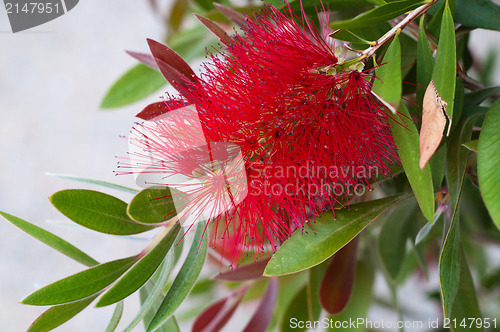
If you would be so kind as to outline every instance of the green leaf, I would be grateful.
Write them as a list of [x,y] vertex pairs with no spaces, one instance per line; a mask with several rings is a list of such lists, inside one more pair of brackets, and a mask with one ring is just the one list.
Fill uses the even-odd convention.
[[455,29],[452,15],[447,0],[442,19],[440,34],[435,63],[432,78],[433,81],[439,96],[443,101],[447,103],[446,112],[451,119],[453,116],[456,78],[456,52]]
[[377,7],[359,15],[354,18],[346,20],[333,22],[329,25],[334,29],[345,29],[367,27],[391,20],[396,17],[414,9],[426,3],[426,1],[405,0],[401,1],[394,1]]
[[423,15],[420,20],[418,37],[417,46],[417,97],[416,101],[418,105],[423,105],[423,99],[426,87],[428,86],[431,80],[434,67],[434,60],[425,29],[425,15]]
[[402,89],[401,60],[401,50],[399,38],[396,36],[391,43],[385,54],[384,60],[386,63],[377,67],[375,73],[377,78],[373,84],[373,91],[396,110],[399,106],[401,101]]
[[283,317],[282,318],[279,331],[282,332],[307,331],[304,323],[301,328],[296,322],[304,322],[308,321],[307,296],[307,291],[305,285],[295,296],[287,308]]
[[129,235],[144,232],[152,229],[154,227],[135,224],[128,216],[126,212],[128,204],[115,197],[97,191],[78,189],[71,189],[57,192],[50,197],[51,203],[63,214],[73,221],[83,226],[96,231],[109,234],[120,235]]
[[373,85],[373,91],[384,100],[392,105],[394,109],[398,109],[398,119],[394,119],[395,115],[389,114],[389,123],[394,140],[398,149],[398,154],[410,184],[414,192],[422,212],[428,221],[433,221],[434,209],[434,194],[433,190],[432,177],[429,166],[427,164],[422,171],[419,166],[420,153],[419,142],[419,135],[409,113],[404,104],[400,103],[402,90],[401,61],[401,52],[399,40],[396,36],[388,49],[384,58],[387,63],[376,68],[376,75],[378,78]]
[[457,22],[469,27],[476,28],[480,28],[500,31],[500,6],[492,1],[490,0],[455,0],[456,2],[455,17]]
[[0,211],[0,214],[14,225],[30,235],[67,256],[87,266],[93,266],[99,264],[98,262],[79,249],[61,238],[45,230],[26,221],[4,212]]
[[136,194],[140,191],[134,189],[115,184],[112,183],[99,180],[82,177],[70,175],[62,174],[49,173],[45,173],[46,175],[63,179],[67,179],[81,182],[86,183],[93,184],[113,189],[121,191],[132,194]]
[[409,224],[415,214],[415,200],[407,200],[394,208],[385,221],[380,231],[378,239],[378,248],[382,262],[390,278],[394,281],[397,277],[403,263],[406,253],[406,245],[410,229]]
[[150,95],[166,85],[166,82],[161,73],[143,64],[138,64],[128,71],[114,83],[105,96],[100,106],[103,109],[115,108],[127,105],[140,100]]
[[466,169],[469,154],[467,149],[462,146],[464,142],[469,140],[471,135],[473,126],[479,115],[474,115],[461,121],[458,126],[459,130],[455,131],[450,139],[448,153],[448,165],[446,175],[450,199],[450,205],[453,213],[450,226],[448,231],[441,251],[439,263],[439,272],[441,291],[443,302],[443,309],[445,317],[450,318],[452,308],[459,285],[460,269],[461,260],[464,259],[461,254],[458,207],[462,190]]
[[[148,287],[148,283],[146,283],[140,291],[141,295],[141,308],[132,321],[124,330],[124,332],[129,332],[150,312],[152,308],[156,311],[159,307],[160,303],[157,302],[162,300],[161,293],[168,281],[168,277],[170,273],[172,266],[173,256],[171,251],[164,260],[162,264],[159,268],[160,273],[153,287],[147,291],[147,295],[144,294]],[[156,308],[155,306],[156,302],[157,303]],[[154,315],[154,312],[151,314]]]
[[83,299],[93,295],[99,292],[109,285],[127,270],[137,258],[134,256],[127,258],[121,259],[101,264],[50,284],[40,289],[29,295],[21,301],[22,304],[35,305],[50,305],[66,303]]
[[168,186],[155,186],[143,190],[136,195],[129,204],[127,208],[127,213],[132,219],[142,223],[160,223],[172,218],[177,215],[171,192]]
[[483,101],[492,96],[496,94],[500,93],[500,86],[496,86],[498,87],[491,87],[478,90],[470,92],[466,94],[465,95],[465,106],[472,106],[481,104]]
[[451,309],[458,289],[459,279],[459,273],[461,261],[460,248],[460,236],[457,224],[458,222],[458,217],[454,215],[451,225],[446,237],[441,253],[439,261],[439,272],[441,291],[443,302],[443,309],[445,317],[450,317]]
[[282,245],[272,257],[264,272],[264,276],[276,276],[298,272],[309,268],[319,264],[327,259],[349,242],[358,234],[373,220],[389,208],[410,197],[410,194],[401,194],[373,201],[351,205],[349,209],[343,209],[335,212],[335,217],[331,211],[323,213],[315,221],[313,226],[314,230],[310,230],[307,226],[305,231],[298,230],[293,233]]
[[482,196],[485,204],[489,212],[497,227],[500,228],[500,202],[498,198],[500,197],[500,188],[498,184],[500,180],[500,170],[498,166],[500,162],[500,130],[500,100],[497,100],[492,106],[488,112],[480,135],[478,147],[478,177]]
[[[172,246],[177,235],[179,233],[180,227],[179,223],[175,223],[169,232],[164,235],[154,246],[151,250],[141,258],[124,274],[101,296],[96,305],[96,307],[103,307],[119,301],[125,298],[140,288],[153,274],[161,263]],[[167,227],[163,231],[164,232],[168,231]]]
[[199,221],[191,247],[185,260],[180,270],[168,291],[160,307],[147,329],[148,332],[157,330],[175,311],[187,296],[193,287],[203,266],[207,251],[207,236],[203,236],[205,232],[205,223]]
[[442,143],[440,147],[436,151],[431,158],[429,164],[431,170],[433,187],[435,191],[439,190],[443,181],[446,163],[447,143]]
[[[466,258],[464,251],[462,249],[461,254],[462,258],[460,262],[459,279],[459,285],[451,311],[451,321],[456,320],[457,326],[451,329],[453,332],[462,331],[466,332],[471,331],[483,331],[482,325],[480,328],[470,320],[474,318],[482,322],[482,317],[480,311],[473,281]],[[465,326],[461,325],[462,320],[466,322]]]
[[476,152],[478,151],[478,146],[479,140],[472,140],[467,142],[466,142],[462,144],[462,145],[471,151]]
[[97,296],[91,296],[93,297],[86,298],[82,300],[66,304],[54,306],[50,308],[40,315],[30,326],[26,332],[44,332],[49,331],[61,325],[69,320],[80,312],[88,306]]
[[117,304],[114,311],[111,319],[105,331],[106,332],[114,332],[116,329],[121,319],[123,312],[123,308],[124,306],[123,301]]

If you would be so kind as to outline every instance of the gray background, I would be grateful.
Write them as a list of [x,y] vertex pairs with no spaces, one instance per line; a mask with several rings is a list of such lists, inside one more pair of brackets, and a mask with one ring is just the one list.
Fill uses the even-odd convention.
[[[68,188],[96,188],[78,183],[45,176],[45,172],[73,174],[134,186],[132,177],[122,176],[116,178],[112,172],[116,166],[115,155],[125,155],[127,144],[119,135],[126,135],[134,120],[133,116],[145,105],[146,101],[114,111],[99,111],[98,106],[104,94],[117,77],[136,62],[123,52],[123,49],[146,50],[146,38],[161,38],[162,26],[150,11],[146,1],[130,0],[111,1],[87,0],[79,3],[71,12],[47,24],[15,35],[11,33],[5,9],[0,8],[0,209],[32,222],[57,234],[83,249],[96,259],[104,261],[135,253],[145,245],[145,241],[135,241],[100,235],[73,227],[51,206],[47,198],[56,191]],[[23,331],[45,309],[17,304],[23,297],[42,286],[83,269],[83,267],[33,239],[2,219],[0,225],[0,331]],[[59,331],[103,331],[112,312],[112,307],[85,311],[59,329]],[[475,53],[482,54],[494,44],[498,51],[497,32],[483,32],[471,38]],[[410,305],[421,311],[424,306],[418,297],[429,285],[418,286],[414,282],[400,291],[402,301],[412,298]],[[127,302],[125,314],[128,322],[138,307],[136,299]],[[433,317],[439,308],[431,307],[422,316],[426,321],[430,311]],[[378,279],[376,291],[384,293],[384,283]],[[104,189],[110,193],[129,200],[129,195]],[[163,93],[159,92],[149,100],[155,100]]]

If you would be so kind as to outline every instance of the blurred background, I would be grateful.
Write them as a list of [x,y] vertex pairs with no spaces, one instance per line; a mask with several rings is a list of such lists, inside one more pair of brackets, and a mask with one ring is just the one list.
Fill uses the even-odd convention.
[[[80,2],[73,10],[51,22],[23,32],[12,34],[5,9],[0,9],[0,149],[1,153],[0,176],[0,209],[51,231],[79,247],[98,260],[104,261],[136,253],[147,242],[102,235],[71,226],[48,201],[48,197],[56,191],[69,188],[81,188],[96,189],[96,187],[48,176],[45,172],[77,175],[135,187],[133,177],[113,175],[117,161],[115,157],[126,155],[127,143],[120,135],[127,135],[135,119],[134,115],[151,101],[157,101],[164,91],[160,90],[149,99],[115,110],[99,110],[99,106],[106,92],[116,79],[137,62],[125,53],[125,49],[147,51],[146,37],[161,40],[164,36],[164,24],[146,1],[129,0],[111,1],[87,0]],[[82,266],[32,238],[2,219],[0,223],[0,331],[24,331],[45,308],[26,306],[17,303],[25,296],[42,286],[82,270]],[[114,307],[97,309],[87,309],[57,330],[62,331],[104,331]],[[498,33],[490,31],[475,31],[471,39],[471,51],[484,59],[491,52],[500,52]],[[127,301],[124,314],[130,320],[139,307],[138,301]],[[410,285],[402,289],[400,296],[404,298],[414,296],[416,290]],[[500,72],[498,66],[491,74],[493,82],[500,82]],[[132,197],[126,194],[103,189],[127,201]],[[378,282],[378,292],[385,292],[383,282]],[[439,308],[430,308],[431,312]]]

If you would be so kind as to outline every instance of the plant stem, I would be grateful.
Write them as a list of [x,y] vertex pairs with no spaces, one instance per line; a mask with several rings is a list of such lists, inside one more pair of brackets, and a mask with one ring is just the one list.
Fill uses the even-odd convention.
[[396,35],[417,17],[425,13],[431,6],[435,4],[439,0],[431,0],[430,2],[423,5],[415,9],[408,14],[402,21],[397,24],[390,30],[375,42],[376,43],[365,50],[361,53],[361,57],[362,61],[366,63],[378,50],[382,46]]

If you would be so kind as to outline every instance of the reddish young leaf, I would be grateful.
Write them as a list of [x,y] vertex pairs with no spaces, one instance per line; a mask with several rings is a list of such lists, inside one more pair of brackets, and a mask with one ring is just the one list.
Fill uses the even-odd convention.
[[248,287],[244,287],[224,298],[216,302],[203,311],[196,319],[192,328],[192,332],[215,332],[220,330],[229,320],[234,313],[237,307],[241,301]]
[[235,270],[229,270],[221,273],[212,277],[212,279],[219,280],[236,282],[234,281],[243,281],[261,278],[263,273],[266,266],[269,261],[269,258],[263,259],[252,263],[246,264],[240,266]]
[[156,59],[160,71],[169,83],[173,85],[178,91],[188,90],[189,88],[190,82],[186,76],[176,69],[170,65],[160,59]]
[[232,39],[228,36],[222,27],[221,27],[215,22],[209,19],[204,17],[197,14],[194,14],[195,17],[212,32],[217,36],[218,36],[223,43],[227,45],[231,44],[232,43]]
[[319,296],[322,307],[330,314],[338,314],[344,309],[349,299],[351,294],[356,270],[358,237],[356,237],[333,256],[324,276],[320,288],[320,292]]
[[169,65],[169,67],[173,68],[184,76],[190,81],[194,82],[194,78],[195,74],[188,64],[174,51],[166,46],[162,44],[151,39],[147,39],[148,44],[150,48],[152,54],[158,65],[163,74],[163,72],[160,63],[157,61],[161,61]]
[[154,58],[151,54],[126,50],[125,52],[137,60],[146,65],[154,69],[159,70],[158,66]]
[[277,278],[270,278],[267,289],[265,293],[259,306],[253,315],[251,319],[242,332],[255,332],[266,331],[267,328],[271,320],[273,313],[277,297],[278,285]]
[[150,104],[147,106],[139,113],[135,116],[137,117],[144,120],[150,120],[158,116],[167,112],[169,112],[168,111],[165,105],[165,102],[161,101],[163,102],[157,102]]
[[241,27],[245,29],[249,29],[249,26],[244,15],[233,9],[225,6],[218,3],[214,3],[214,6],[224,15],[229,19]]

